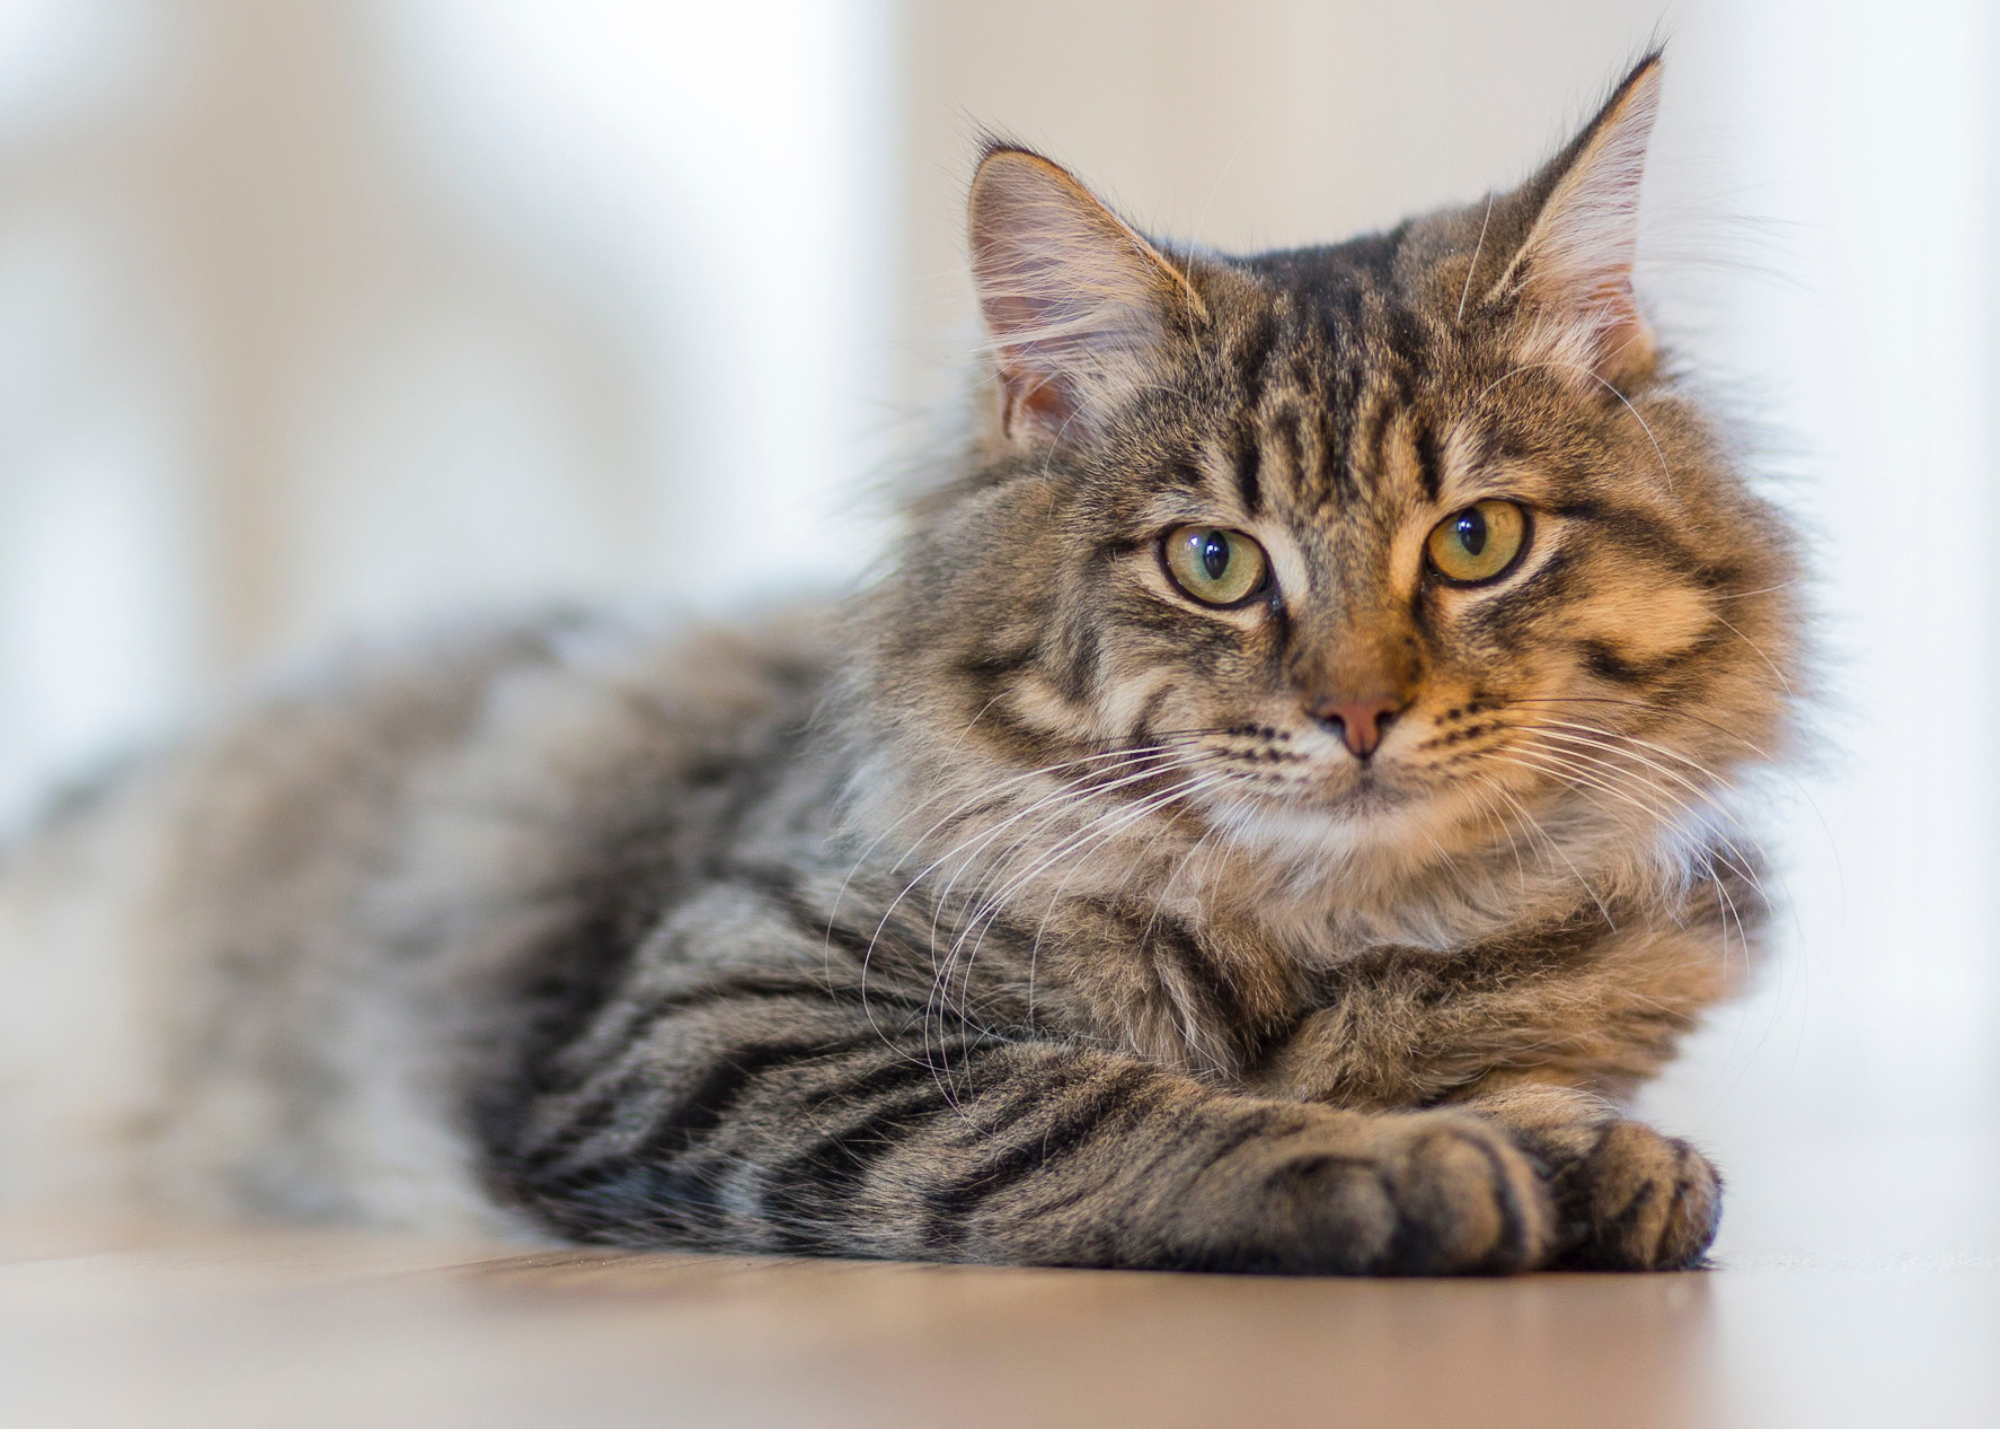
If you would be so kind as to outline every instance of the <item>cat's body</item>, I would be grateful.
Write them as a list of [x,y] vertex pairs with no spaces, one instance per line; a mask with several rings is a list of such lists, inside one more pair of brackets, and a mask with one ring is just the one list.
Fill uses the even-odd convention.
[[893,571],[849,606],[681,634],[576,617],[357,664],[78,804],[11,857],[0,892],[0,1196],[113,1192],[212,1208],[533,1231],[635,1244],[1105,1265],[1348,1271],[1691,1264],[1713,1235],[1718,1187],[1706,1162],[1616,1109],[1740,972],[1762,916],[1754,866],[1728,833],[1727,785],[1783,737],[1795,644],[1789,540],[1661,366],[1629,297],[1630,218],[1657,70],[1649,61],[1569,150],[1519,193],[1338,247],[1238,261],[1157,253],[1044,160],[997,147],[973,188],[973,252],[1002,382],[996,426],[916,498]]
[[[758,633],[665,633],[658,623],[559,615],[508,629],[463,632],[400,651],[368,650],[254,703],[222,731],[75,798],[5,864],[0,976],[9,991],[0,1055],[0,1198],[470,1228],[520,1225],[492,1206],[466,1116],[467,1098],[506,1080],[509,1053],[481,1054],[524,1030],[517,978],[589,971],[609,931],[599,919],[672,902],[734,812],[745,768],[781,766],[796,747],[822,680],[805,616]],[[681,858],[623,843],[636,824],[642,837],[680,828]]]

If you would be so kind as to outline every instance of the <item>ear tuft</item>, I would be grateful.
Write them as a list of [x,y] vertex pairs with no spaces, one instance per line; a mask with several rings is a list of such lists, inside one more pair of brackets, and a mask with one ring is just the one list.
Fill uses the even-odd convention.
[[1199,298],[1184,275],[1062,168],[1027,150],[996,145],[988,150],[974,177],[968,208],[972,270],[983,314],[995,347],[1004,400],[1003,424],[1010,437],[1055,440],[1098,426],[1109,411],[1145,385],[1177,329],[1206,318]]
[[1544,189],[1547,195],[1524,243],[1495,290],[1495,297],[1517,292],[1534,308],[1536,342],[1564,363],[1574,364],[1615,385],[1651,370],[1655,355],[1651,333],[1639,309],[1632,285],[1641,184],[1659,97],[1661,62],[1656,52],[1645,57],[1621,83],[1591,123],[1530,187]]

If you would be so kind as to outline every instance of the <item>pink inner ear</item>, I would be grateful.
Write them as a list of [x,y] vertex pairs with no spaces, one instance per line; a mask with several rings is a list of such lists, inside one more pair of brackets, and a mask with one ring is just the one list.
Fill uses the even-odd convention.
[[1596,375],[1616,385],[1652,363],[1655,355],[1652,333],[1639,310],[1632,286],[1628,282],[1602,291],[1595,301],[1598,316],[1593,369]]
[[1653,361],[1652,337],[1636,302],[1632,281],[1644,163],[1658,101],[1659,68],[1656,62],[1635,75],[1601,115],[1586,147],[1559,181],[1519,257],[1525,293],[1553,316],[1595,375],[1611,381],[1633,375]]
[[1142,239],[1059,167],[1023,151],[1002,150],[989,155],[975,178],[969,216],[974,275],[986,324],[994,341],[1005,399],[1004,424],[1010,435],[1060,436],[1145,380],[1145,367],[1164,335],[1166,311],[1185,281]]
[[1064,381],[1059,339],[1049,337],[1008,342],[1008,336],[1060,331],[1063,326],[1059,315],[1048,311],[1051,305],[1020,293],[993,293],[983,295],[982,306],[987,325],[999,348],[999,375],[1003,390],[1003,428],[1011,435],[1024,419],[1052,431],[1060,429],[1076,416],[1076,395]]
[[1003,417],[1003,430],[1012,435],[1019,422],[1025,420],[1057,432],[1075,418],[1076,405],[1057,382],[1025,368],[1003,368],[1002,380],[1006,396],[1006,411]]

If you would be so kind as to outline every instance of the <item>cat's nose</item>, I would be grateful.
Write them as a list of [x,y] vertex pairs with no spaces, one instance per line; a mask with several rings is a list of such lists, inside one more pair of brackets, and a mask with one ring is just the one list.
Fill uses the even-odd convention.
[[1308,705],[1309,714],[1323,724],[1339,733],[1347,749],[1358,758],[1369,758],[1379,745],[1383,731],[1403,707],[1401,701],[1389,695],[1374,694],[1355,697],[1344,693],[1318,697]]

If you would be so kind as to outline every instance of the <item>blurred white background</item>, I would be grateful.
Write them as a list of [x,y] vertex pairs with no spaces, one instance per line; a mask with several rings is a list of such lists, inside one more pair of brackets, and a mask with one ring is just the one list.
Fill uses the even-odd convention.
[[[1079,167],[1143,224],[1226,248],[1327,240],[1520,177],[1561,138],[1657,31],[1670,37],[1666,106],[1648,190],[1648,291],[1708,385],[1765,434],[1771,483],[1814,529],[1827,641],[1826,758],[1778,787],[1773,840],[1791,901],[1781,957],[1758,995],[1724,1015],[1652,1101],[1664,1119],[1717,1145],[1743,1185],[1783,1185],[1790,1145],[1853,1143],[1856,1165],[1909,1146],[1941,1196],[1993,1196],[1992,1165],[1950,1149],[1993,1123],[1996,1060],[1994,663],[1996,478],[1995,112],[1982,77],[2000,55],[2000,30],[1975,0],[1876,5],[1797,0],[1418,0],[1390,7],[1353,0],[1010,0],[778,0],[722,6],[675,0],[0,0],[0,810],[16,816],[52,776],[183,719],[273,657],[471,607],[649,591],[712,608],[865,570],[879,536],[850,497],[908,439],[922,405],[947,397],[969,310],[957,221],[978,125],[1020,135]],[[1769,1246],[1826,1194],[1823,1156],[1810,1183],[1736,1203]],[[1909,1193],[1865,1174],[1841,1195]]]

